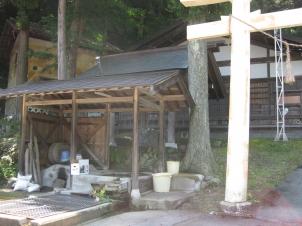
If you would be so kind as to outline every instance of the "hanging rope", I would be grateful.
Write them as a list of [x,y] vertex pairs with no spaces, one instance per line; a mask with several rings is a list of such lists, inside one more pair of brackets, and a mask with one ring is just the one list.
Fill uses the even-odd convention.
[[[290,46],[297,47],[302,47],[302,45],[295,44],[289,43],[280,39],[276,38],[278,41],[283,43],[286,47],[286,75],[284,81],[287,85],[288,84],[292,85],[295,81],[295,76],[294,76],[292,67],[290,63]],[[268,33],[262,31],[250,24],[230,14],[229,16],[230,20],[233,18],[256,30],[261,33],[270,38],[275,39],[275,37]],[[229,28],[230,30],[230,26],[229,24]]]
[[286,75],[284,81],[284,83],[292,85],[295,81],[295,76],[294,76],[292,67],[290,63],[290,50],[289,45],[286,41],[285,43],[286,47],[286,57],[287,55],[286,62]]

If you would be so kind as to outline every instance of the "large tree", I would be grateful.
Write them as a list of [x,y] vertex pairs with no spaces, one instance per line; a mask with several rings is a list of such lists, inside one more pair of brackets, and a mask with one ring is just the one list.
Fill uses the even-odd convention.
[[[17,58],[16,77],[16,85],[24,84],[27,80],[28,64],[26,54],[28,50],[29,40],[30,17],[31,13],[38,5],[38,0],[0,0],[1,3],[7,4],[11,4],[17,7],[18,11],[17,17],[19,29],[18,39],[19,41]],[[20,98],[17,98],[15,106],[16,112],[16,118],[20,120],[21,104]]]
[[[188,82],[189,90],[195,103],[195,107],[190,112],[189,141],[187,151],[184,158],[181,163],[180,170],[195,173],[200,173],[204,175],[215,175],[217,171],[217,166],[211,149],[209,123],[208,98],[208,69],[207,44],[205,40],[197,40],[193,41],[188,41]],[[184,16],[185,15],[190,25],[195,24],[203,23],[218,16],[226,13],[230,10],[230,6],[228,3],[199,7],[190,7],[188,14],[182,5],[181,6],[177,0],[172,0],[173,5],[169,5],[171,10],[176,10]]]

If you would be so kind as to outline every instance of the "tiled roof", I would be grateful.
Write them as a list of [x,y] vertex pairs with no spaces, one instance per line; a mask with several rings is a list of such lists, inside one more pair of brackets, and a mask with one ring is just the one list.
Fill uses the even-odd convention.
[[177,70],[173,70],[171,71],[152,72],[142,73],[135,73],[124,75],[119,75],[98,77],[94,77],[82,79],[58,80],[54,80],[34,82],[28,82],[21,85],[6,89],[0,90],[0,98],[2,98],[14,96],[18,96],[23,94],[27,94],[59,92],[67,92],[75,90],[95,90],[103,88],[124,87],[147,86],[154,85],[162,81],[174,76],[180,72]]
[[[126,53],[104,56],[101,57],[102,74],[105,75],[125,74],[130,73],[137,73],[151,71],[167,70],[178,69],[186,69],[188,66],[188,54],[186,46],[176,46],[178,47],[173,47],[141,51]],[[88,77],[99,76],[100,74],[98,67],[95,66],[80,75],[76,78],[83,78]]]

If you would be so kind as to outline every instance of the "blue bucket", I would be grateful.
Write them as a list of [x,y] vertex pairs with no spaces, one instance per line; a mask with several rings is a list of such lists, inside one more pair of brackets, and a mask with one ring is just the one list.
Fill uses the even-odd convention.
[[70,151],[68,150],[63,150],[61,153],[61,162],[65,162],[70,160]]

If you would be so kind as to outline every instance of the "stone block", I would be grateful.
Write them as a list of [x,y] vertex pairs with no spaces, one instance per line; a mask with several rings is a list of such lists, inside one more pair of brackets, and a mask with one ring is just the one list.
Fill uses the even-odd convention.
[[52,187],[57,188],[65,188],[66,185],[66,181],[58,178],[56,178],[53,182]]
[[198,175],[194,174],[174,174],[171,179],[171,183],[170,190],[173,191],[200,191],[201,180],[200,179]]

